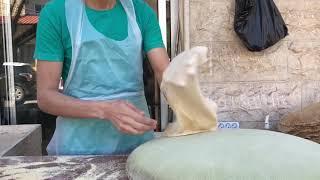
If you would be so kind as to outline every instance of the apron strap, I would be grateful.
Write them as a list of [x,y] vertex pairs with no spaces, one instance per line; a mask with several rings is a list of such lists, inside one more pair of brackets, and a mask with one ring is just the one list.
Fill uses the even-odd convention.
[[69,70],[68,76],[64,85],[64,91],[66,90],[72,78],[72,77],[79,52],[80,48],[80,44],[82,40],[83,21],[84,17],[84,13],[85,7],[84,2],[79,3],[79,0],[66,0],[65,3],[65,13],[67,21],[67,24],[71,40],[72,48],[72,58]]
[[126,12],[128,19],[129,22],[132,27],[133,33],[134,31],[134,36],[138,42],[140,42],[142,41],[142,37],[141,32],[136,19],[136,15],[134,5],[132,0],[120,0],[121,3],[123,7]]

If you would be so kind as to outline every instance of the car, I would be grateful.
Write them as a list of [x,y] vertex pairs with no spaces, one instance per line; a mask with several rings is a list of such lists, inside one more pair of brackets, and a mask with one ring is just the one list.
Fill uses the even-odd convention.
[[31,64],[26,63],[12,62],[4,62],[0,70],[0,97],[3,103],[8,94],[8,90],[7,81],[8,83],[7,72],[9,68],[9,67],[13,67],[14,75],[14,92],[16,104],[22,104],[27,100],[36,100],[36,73],[34,69],[32,68]]

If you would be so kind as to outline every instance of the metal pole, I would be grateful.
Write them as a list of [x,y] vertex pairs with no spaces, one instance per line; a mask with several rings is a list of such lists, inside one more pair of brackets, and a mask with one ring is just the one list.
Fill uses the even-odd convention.
[[[10,63],[8,64],[13,63],[13,58],[12,37],[11,20],[10,3],[11,5],[10,0],[4,0],[3,6],[3,10],[4,22],[5,25],[4,28],[5,33],[4,34],[5,37],[3,37],[5,40],[4,49],[5,47],[6,53],[5,62]],[[8,98],[5,103],[4,108],[8,108],[9,112],[9,123],[15,125],[13,124],[17,124],[16,119],[16,112],[15,97],[14,76],[14,72],[13,66],[9,65],[6,67],[7,73],[6,71],[7,79],[8,93]]]
[[190,49],[190,44],[191,46],[190,41],[190,1],[188,0],[184,0],[184,6],[183,10],[184,18],[183,25],[184,23],[183,27],[184,31],[184,50],[186,50]]
[[[166,47],[167,47],[167,25],[166,2],[168,1],[164,0],[158,0],[158,9],[159,23],[162,35],[163,42]],[[165,99],[163,95],[161,94],[160,100],[161,102],[161,128],[162,132],[166,127],[168,122],[168,105],[165,101]]]

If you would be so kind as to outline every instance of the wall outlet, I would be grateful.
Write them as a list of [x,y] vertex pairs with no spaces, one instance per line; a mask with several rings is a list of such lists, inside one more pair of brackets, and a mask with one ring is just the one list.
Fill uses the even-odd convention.
[[240,127],[240,126],[239,122],[218,122],[218,128],[223,129],[239,129]]

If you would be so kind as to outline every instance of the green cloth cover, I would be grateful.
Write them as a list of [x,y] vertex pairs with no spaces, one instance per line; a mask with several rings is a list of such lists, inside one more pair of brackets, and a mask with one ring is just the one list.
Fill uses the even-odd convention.
[[173,138],[163,138],[154,140],[140,146],[129,156],[127,164],[127,171],[130,179],[135,180],[320,180],[320,145],[316,143],[297,137],[271,131],[238,129],[240,130],[226,130]]

